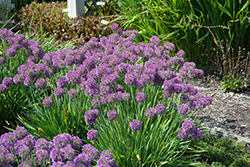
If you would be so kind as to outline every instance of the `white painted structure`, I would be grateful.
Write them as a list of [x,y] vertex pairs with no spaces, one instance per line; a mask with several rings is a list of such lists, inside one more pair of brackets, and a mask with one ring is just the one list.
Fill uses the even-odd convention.
[[[68,15],[70,18],[74,18],[78,15],[82,15],[85,14],[85,7],[84,9],[85,1],[87,0],[67,0],[67,9],[63,9],[64,14],[65,13],[68,13]],[[105,5],[105,2],[96,2],[97,7],[98,6],[102,6]]]

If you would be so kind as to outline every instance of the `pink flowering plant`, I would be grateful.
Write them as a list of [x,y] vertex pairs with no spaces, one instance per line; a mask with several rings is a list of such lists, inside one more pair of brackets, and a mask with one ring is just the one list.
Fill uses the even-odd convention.
[[[176,53],[174,43],[167,42],[162,45],[159,37],[153,36],[148,44],[140,43],[134,44],[138,31],[120,31],[118,25],[114,24],[110,28],[115,32],[108,37],[102,37],[99,42],[94,36],[78,50],[65,49],[55,52],[44,54],[35,69],[20,70],[20,74],[26,75],[24,80],[20,84],[29,87],[29,92],[37,92],[26,96],[34,105],[33,111],[27,112],[27,117],[20,117],[21,122],[33,136],[50,140],[60,133],[68,133],[81,138],[83,142],[91,144],[100,151],[109,150],[118,165],[127,166],[162,166],[166,164],[170,166],[188,165],[195,156],[183,155],[188,150],[192,150],[192,146],[196,145],[202,136],[202,128],[194,121],[190,121],[191,116],[196,112],[201,112],[203,108],[212,103],[212,98],[198,93],[196,88],[189,83],[193,80],[203,76],[203,71],[196,68],[194,63],[184,61],[185,52],[181,50]],[[105,164],[107,160],[104,159],[100,161]],[[39,73],[38,78],[34,73]]]

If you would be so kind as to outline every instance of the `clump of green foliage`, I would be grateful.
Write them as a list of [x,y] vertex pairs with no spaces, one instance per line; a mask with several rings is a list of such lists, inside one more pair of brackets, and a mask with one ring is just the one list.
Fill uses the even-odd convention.
[[11,16],[13,14],[12,11],[14,7],[14,4],[10,1],[12,0],[0,0],[0,21],[7,21]]

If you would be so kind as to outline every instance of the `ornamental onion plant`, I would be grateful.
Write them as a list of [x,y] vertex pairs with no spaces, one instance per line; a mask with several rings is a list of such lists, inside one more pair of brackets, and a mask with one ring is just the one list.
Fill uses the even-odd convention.
[[[111,29],[115,32],[108,37],[102,37],[99,42],[94,36],[81,48],[77,50],[64,49],[57,52],[48,53],[43,55],[39,64],[33,62],[35,67],[27,65],[21,65],[18,72],[24,79],[19,82],[31,92],[27,97],[34,105],[34,111],[27,112],[27,117],[18,118],[31,134],[37,138],[44,138],[51,141],[56,135],[63,133],[69,133],[73,136],[79,136],[86,143],[92,144],[98,151],[109,150],[118,165],[127,166],[161,166],[165,164],[169,166],[188,165],[196,157],[184,155],[185,151],[191,149],[191,145],[195,145],[202,136],[200,125],[189,120],[195,112],[201,112],[203,108],[212,103],[212,98],[199,93],[189,82],[203,76],[203,71],[196,68],[195,63],[184,61],[185,52],[181,50],[176,53],[174,43],[167,42],[162,45],[160,40],[157,36],[153,36],[148,44],[140,43],[134,45],[138,31],[121,31],[118,24],[112,24]],[[106,160],[101,160],[100,164],[106,162]]]

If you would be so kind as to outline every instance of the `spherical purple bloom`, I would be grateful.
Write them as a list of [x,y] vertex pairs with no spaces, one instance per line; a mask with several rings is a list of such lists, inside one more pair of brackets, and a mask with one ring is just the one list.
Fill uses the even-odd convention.
[[26,145],[31,148],[33,149],[35,147],[35,143],[36,141],[34,137],[35,136],[29,135],[28,135],[22,140],[24,140]]
[[13,79],[14,83],[19,84],[23,82],[24,80],[24,76],[22,74],[18,74],[16,75],[15,75]]
[[183,88],[181,84],[174,84],[173,83],[172,88],[176,94],[180,94],[182,92]]
[[189,96],[185,94],[182,94],[180,98],[180,101],[185,104],[186,103],[189,101]]
[[25,159],[25,158],[29,156],[31,152],[30,151],[29,147],[27,145],[23,144],[21,145],[17,148],[17,152],[18,156]]
[[81,163],[88,167],[90,163],[90,161],[87,155],[88,154],[80,154],[73,160],[76,162]]
[[77,91],[75,89],[71,89],[68,91],[68,95],[70,99],[72,99],[76,97],[77,97]]
[[186,140],[188,137],[188,132],[184,131],[184,129],[180,129],[178,133],[178,137],[181,139]]
[[88,139],[92,141],[92,140],[96,140],[98,136],[98,134],[97,130],[89,130],[87,134],[87,139]]
[[42,89],[44,89],[47,83],[46,79],[42,78],[39,78],[36,82],[35,84],[37,88]]
[[9,146],[13,146],[16,142],[17,141],[17,137],[15,133],[9,132],[4,134],[3,134],[0,139],[2,144],[3,145],[7,147]]
[[166,107],[162,104],[157,104],[155,108],[155,112],[157,115],[161,115],[165,113],[166,109]]
[[70,160],[72,160],[73,161],[76,156],[76,152],[73,148],[69,147],[67,147],[64,151],[64,153],[65,159]]
[[177,52],[177,56],[180,57],[184,57],[186,53],[185,52],[184,50],[180,50]]
[[7,92],[8,88],[8,86],[7,88],[4,84],[0,84],[0,93],[4,93]]
[[116,98],[116,94],[114,93],[110,93],[112,94],[108,94],[106,100],[107,98],[107,102],[110,103],[114,103],[117,99]]
[[146,99],[146,95],[144,93],[140,92],[139,92],[136,97],[136,99],[139,103],[143,103]]
[[86,154],[90,148],[95,148],[90,144],[87,144],[83,145],[82,149],[82,153]]
[[116,97],[116,101],[121,102],[123,99],[123,93],[119,91],[119,93],[118,91],[115,95]]
[[45,98],[43,101],[43,103],[44,107],[49,108],[53,105],[53,101],[52,98],[46,97]]
[[156,36],[152,36],[150,40],[153,44],[154,42],[154,45],[159,46],[161,44],[161,40]]
[[113,154],[108,150],[104,150],[101,154],[101,158],[105,158],[112,159],[113,158]]
[[206,100],[203,98],[201,98],[197,100],[197,109],[204,109],[207,105]]
[[68,80],[66,78],[62,77],[63,78],[59,78],[57,81],[57,85],[59,88],[63,88],[67,86],[68,84]]
[[108,86],[104,86],[106,85],[102,86],[101,86],[100,90],[102,95],[105,95],[111,93],[111,88]]
[[93,126],[93,124],[99,116],[100,114],[98,110],[90,110],[84,113],[86,114],[84,115],[86,123],[91,126]]
[[61,148],[56,147],[55,148],[54,147],[50,153],[50,157],[54,163],[55,162],[61,161],[61,163],[64,159],[64,153],[59,149]]
[[74,64],[78,65],[82,63],[83,61],[81,56],[79,55],[75,55],[73,56]]
[[82,145],[83,144],[81,139],[77,136],[73,136],[72,138],[71,136],[71,144],[72,148],[76,149],[80,149]]
[[115,23],[113,23],[110,27],[112,31],[116,31],[119,27],[119,24]]
[[12,86],[13,82],[12,83],[12,78],[10,77],[5,77],[2,82],[4,86],[5,85],[7,87],[8,87]]
[[54,145],[59,148],[63,148],[63,147],[67,146],[68,143],[69,145],[69,140],[68,142],[67,138],[64,138],[66,137],[61,134],[58,135],[53,138]]
[[171,51],[175,49],[175,45],[173,43],[167,42],[163,44],[165,45],[164,46],[167,50],[171,50]]
[[148,108],[146,111],[146,116],[151,119],[156,115],[155,110],[154,108]]
[[87,155],[90,161],[91,160],[97,160],[99,156],[99,151],[96,149],[92,147],[88,149]]
[[18,140],[23,139],[26,135],[27,137],[27,131],[25,127],[20,126],[16,128],[14,132],[15,133]]
[[74,63],[74,57],[72,56],[67,56],[64,61],[67,66],[72,66]]
[[4,57],[0,57],[0,65],[6,64],[5,63],[6,61]]
[[12,164],[16,162],[14,154],[10,153],[6,153],[8,154],[5,154],[5,160],[6,164]]
[[189,94],[191,95],[195,95],[197,92],[197,88],[193,87],[195,86],[190,85],[188,89]]
[[128,93],[124,93],[122,94],[122,98],[124,101],[128,101],[130,98],[130,94]]
[[86,81],[86,86],[90,88],[96,88],[97,87],[96,82],[96,80],[92,78],[88,78],[87,83]]
[[6,163],[6,159],[5,156],[7,153],[8,152],[2,153],[4,152],[0,152],[0,162],[2,163]]
[[130,86],[134,85],[136,80],[136,76],[130,74],[126,74],[125,77],[125,83]]
[[204,98],[206,101],[207,105],[213,104],[212,103],[212,98],[209,96],[205,96]]
[[74,84],[79,84],[81,82],[80,79],[80,75],[77,75],[79,74],[75,72],[70,76],[69,80]]
[[190,121],[190,120],[186,120],[188,121],[185,121],[182,125],[183,130],[187,132],[188,133],[192,133],[195,127],[194,126],[193,122]]
[[16,54],[16,50],[15,49],[10,47],[9,49],[5,51],[5,55],[8,57],[14,57]]
[[65,93],[63,89],[59,87],[55,89],[54,92],[55,97],[59,98],[63,97]]
[[117,93],[119,91],[123,93],[124,91],[124,87],[122,85],[118,84],[115,89],[116,89]]
[[100,104],[100,98],[98,97],[94,98],[93,98],[91,102],[91,103],[94,109],[95,108],[99,108]]
[[21,163],[20,164],[18,167],[31,167],[31,164],[28,162],[24,161]]
[[47,162],[45,161],[49,160],[49,152],[47,150],[43,149],[39,149],[38,151],[37,149],[36,155],[37,159],[41,162]]
[[64,163],[62,162],[53,162],[52,166],[50,167],[63,167],[64,165]]
[[180,115],[186,115],[186,114],[188,111],[188,106],[184,104],[182,106],[181,104],[178,108],[178,111]]
[[118,116],[117,111],[113,110],[109,110],[111,111],[108,111],[107,116],[109,120],[115,120],[117,117]]
[[191,137],[195,140],[197,140],[201,138],[203,134],[201,130],[199,128],[195,128],[191,134]]
[[134,131],[135,131],[139,130],[141,126],[141,122],[139,120],[135,120],[135,118],[130,124],[131,129]]
[[43,138],[39,138],[36,142],[36,150],[44,149],[47,150],[48,148],[48,141],[47,140]]
[[26,86],[30,86],[33,82],[33,79],[29,78],[31,77],[26,77],[24,81],[24,83]]
[[106,78],[106,82],[107,84],[111,84],[111,85],[115,84],[116,80],[116,76],[112,74],[108,75]]

